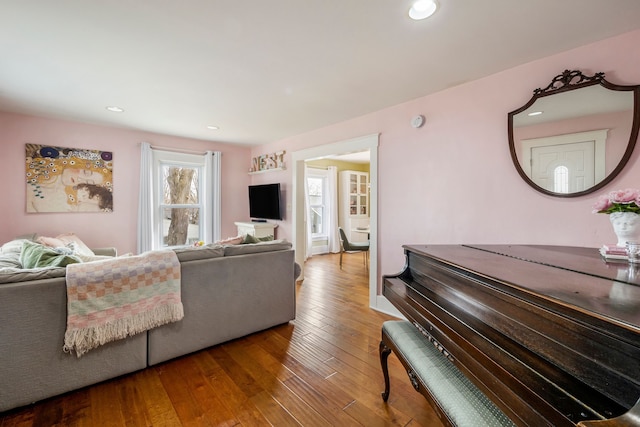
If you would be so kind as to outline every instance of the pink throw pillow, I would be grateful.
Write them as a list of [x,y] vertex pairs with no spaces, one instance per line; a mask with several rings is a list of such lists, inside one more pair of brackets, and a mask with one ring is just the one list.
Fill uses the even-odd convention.
[[235,245],[240,244],[243,240],[243,236],[235,236],[237,237],[232,237],[222,240],[215,242],[216,244],[227,245]]
[[65,247],[65,243],[61,240],[56,238],[43,236],[41,236],[37,238],[37,243],[39,243],[45,246],[50,247],[56,248],[59,247]]

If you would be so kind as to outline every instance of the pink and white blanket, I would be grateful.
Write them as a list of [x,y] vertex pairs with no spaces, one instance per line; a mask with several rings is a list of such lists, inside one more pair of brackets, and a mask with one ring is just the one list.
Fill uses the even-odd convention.
[[180,264],[174,251],[152,251],[140,255],[68,265],[66,273],[67,293],[67,326],[63,348],[65,352],[75,352],[78,357],[102,344],[127,337],[164,324],[180,320],[184,315],[180,292]]

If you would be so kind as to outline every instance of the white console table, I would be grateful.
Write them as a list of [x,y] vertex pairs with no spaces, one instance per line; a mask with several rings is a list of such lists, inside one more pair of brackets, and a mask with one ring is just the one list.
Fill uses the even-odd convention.
[[238,235],[252,235],[256,237],[265,237],[271,235],[275,238],[275,228],[277,228],[277,224],[266,222],[234,222],[238,230]]

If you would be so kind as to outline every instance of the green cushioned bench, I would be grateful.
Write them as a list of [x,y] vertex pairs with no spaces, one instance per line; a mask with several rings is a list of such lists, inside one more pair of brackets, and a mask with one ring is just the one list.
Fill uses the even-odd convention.
[[389,354],[393,351],[406,369],[414,388],[426,397],[445,424],[455,426],[487,427],[498,426],[514,426],[515,424],[469,380],[464,375],[447,357],[447,354],[437,348],[413,325],[407,321],[385,321],[382,327],[382,340],[380,344],[380,357],[385,383],[385,390],[382,394],[384,401],[388,400],[390,388],[387,361]]

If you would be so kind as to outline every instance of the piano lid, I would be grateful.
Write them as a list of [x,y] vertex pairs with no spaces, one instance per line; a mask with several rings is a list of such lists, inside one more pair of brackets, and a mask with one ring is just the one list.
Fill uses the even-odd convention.
[[595,313],[615,323],[620,323],[640,334],[640,267],[626,262],[606,263],[600,255],[598,249],[577,247],[530,245],[407,245],[411,250],[424,253],[481,275],[492,277],[513,287],[548,297],[556,301],[581,310]]
[[537,263],[606,279],[619,281],[633,285],[640,286],[640,265],[632,264],[624,260],[609,261],[600,256],[598,249],[593,248],[558,246],[530,245],[462,245],[468,247],[487,251],[493,253]]

